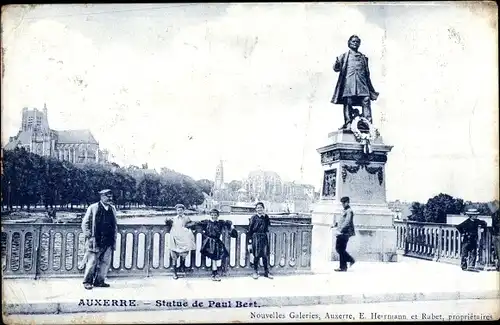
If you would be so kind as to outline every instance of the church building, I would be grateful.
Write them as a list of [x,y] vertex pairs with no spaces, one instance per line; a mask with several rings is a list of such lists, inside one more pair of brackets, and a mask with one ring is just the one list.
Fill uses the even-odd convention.
[[78,130],[68,130],[58,131],[50,129],[48,121],[47,107],[44,105],[43,110],[23,108],[22,113],[22,120],[21,127],[17,135],[9,138],[9,141],[4,148],[4,150],[12,150],[18,147],[23,147],[28,151],[42,156],[53,157],[59,160],[79,164],[92,163],[104,163],[108,162],[108,151],[99,149],[99,144],[90,131],[86,129]]

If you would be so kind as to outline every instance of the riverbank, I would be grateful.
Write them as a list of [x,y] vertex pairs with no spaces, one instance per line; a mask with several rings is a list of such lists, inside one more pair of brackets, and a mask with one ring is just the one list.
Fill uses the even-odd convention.
[[[56,218],[49,218],[47,211],[15,211],[8,213],[2,212],[1,217],[2,221],[18,223],[80,223],[85,213],[82,208],[78,211],[56,211]],[[117,211],[117,216],[119,223],[132,224],[163,224],[166,217],[172,217],[176,215],[176,210],[141,209],[125,209]],[[253,213],[221,213],[220,218],[233,221],[236,224],[248,224],[248,220]],[[300,220],[305,222],[310,221],[310,216],[306,215],[293,214],[289,213],[274,213],[269,215],[273,219],[289,219]],[[195,222],[208,217],[208,213],[202,213],[187,209],[186,214],[190,216]]]

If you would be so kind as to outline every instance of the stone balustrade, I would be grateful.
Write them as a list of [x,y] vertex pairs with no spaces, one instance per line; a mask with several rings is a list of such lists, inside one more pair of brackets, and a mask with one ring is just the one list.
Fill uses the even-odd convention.
[[[419,258],[454,264],[460,264],[461,239],[460,234],[454,225],[433,223],[426,223],[396,220],[394,223],[397,234],[397,247],[398,253],[406,256]],[[479,229],[479,243],[476,266],[481,269],[490,269],[494,268],[496,258],[493,246],[492,239],[491,228]]]
[[[41,224],[27,223],[23,224],[3,223],[1,237],[1,253],[3,277],[8,278],[30,278],[76,276],[83,274],[83,266],[79,266],[84,254],[84,240],[80,224]],[[172,264],[168,246],[170,234],[166,233],[164,225],[140,225],[126,224],[119,226],[116,249],[113,255],[109,276],[145,276],[171,274]],[[310,271],[311,265],[311,224],[289,223],[277,221],[270,228],[270,261],[271,271],[277,273],[297,273]],[[225,232],[221,238],[225,243],[230,255],[223,268],[227,274],[250,274],[253,260],[248,252],[246,242],[246,226],[236,226],[238,237],[233,239]],[[196,231],[196,240],[197,250],[189,254],[185,266],[192,271],[193,275],[206,275],[212,263],[210,259],[202,257],[200,253],[202,234]],[[217,261],[219,267],[222,261]]]

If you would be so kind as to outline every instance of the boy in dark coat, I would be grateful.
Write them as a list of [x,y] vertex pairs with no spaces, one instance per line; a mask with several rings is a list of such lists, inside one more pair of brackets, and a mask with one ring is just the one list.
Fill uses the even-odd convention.
[[264,276],[270,279],[274,278],[269,273],[269,256],[270,252],[269,247],[269,240],[268,235],[269,233],[270,219],[268,215],[264,213],[265,206],[261,201],[256,204],[256,210],[257,214],[252,216],[250,220],[247,235],[247,240],[252,252],[254,256],[253,264],[254,268],[253,278],[258,280],[258,267],[260,258],[262,258],[264,269]]
[[486,230],[487,224],[485,221],[477,219],[479,213],[477,209],[470,209],[465,213],[470,217],[460,224],[456,226],[459,232],[462,236],[461,246],[461,266],[462,270],[467,271],[476,271],[475,268],[478,244],[478,228],[482,227]]

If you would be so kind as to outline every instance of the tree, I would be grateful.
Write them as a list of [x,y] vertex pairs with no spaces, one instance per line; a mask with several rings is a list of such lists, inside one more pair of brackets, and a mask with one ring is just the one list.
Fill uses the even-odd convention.
[[463,210],[472,209],[477,209],[480,215],[488,215],[492,214],[492,212],[488,205],[488,203],[478,202],[474,202],[469,201],[465,202],[465,209]]
[[424,214],[425,204],[422,204],[418,202],[413,202],[411,206],[411,216],[408,217],[409,220],[414,221],[423,222],[425,221],[424,216]]
[[76,165],[68,162],[49,157],[44,157],[28,152],[21,147],[3,152],[2,162],[3,172],[1,176],[2,203],[12,209],[13,206],[29,207],[42,203],[46,208],[55,206],[78,205],[83,204],[87,205],[99,199],[99,191],[105,188],[111,189],[115,197],[115,204],[123,206],[137,204],[172,206],[179,202],[189,206],[198,205],[202,203],[204,199],[203,191],[211,191],[213,184],[210,180],[201,180],[197,182],[190,177],[166,168],[162,170],[161,175],[155,172],[146,171],[135,167],[122,168],[116,164],[105,165],[95,164]]
[[242,181],[237,180],[233,180],[228,184],[228,188],[233,192],[237,192],[241,187],[242,189],[243,185]]
[[455,198],[447,194],[440,193],[440,194],[428,200],[424,210],[424,222],[442,223],[446,223],[446,218],[447,214],[461,214],[464,210],[464,200]]
[[145,175],[144,179],[139,183],[137,191],[141,200],[141,202],[147,206],[153,206],[158,205],[159,200],[161,192],[161,185],[159,177],[156,177],[156,175]]
[[210,194],[213,188],[214,184],[214,182],[210,180],[206,179],[196,180],[196,185],[204,192],[207,194]]

